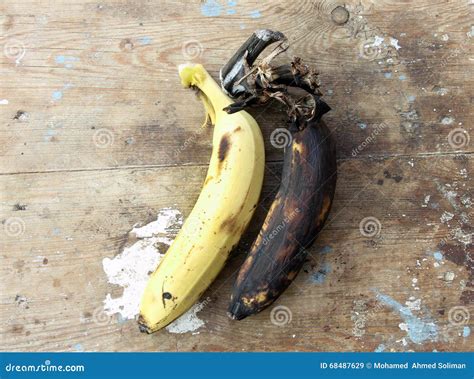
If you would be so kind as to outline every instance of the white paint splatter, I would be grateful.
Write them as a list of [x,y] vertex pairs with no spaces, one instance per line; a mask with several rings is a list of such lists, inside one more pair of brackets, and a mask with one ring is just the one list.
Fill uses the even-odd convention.
[[473,235],[474,233],[467,233],[463,231],[460,227],[459,227],[455,229],[453,238],[466,246],[472,244],[473,240]]
[[454,214],[446,211],[443,211],[445,212],[441,215],[440,220],[442,223],[446,223],[454,218]]
[[391,37],[389,38],[390,44],[391,45],[397,50],[398,50],[402,47],[399,45],[399,41],[395,38]]
[[432,195],[426,195],[424,199],[424,203],[420,206],[424,207],[428,207],[427,206],[430,200],[431,196]]
[[10,102],[6,99],[0,99],[0,105],[8,105],[9,103]]
[[377,46],[381,46],[384,41],[384,37],[376,36],[374,38],[374,43],[373,41],[372,46],[379,47]]
[[443,41],[447,41],[449,40],[449,36],[448,34],[444,34],[441,36],[441,40]]
[[471,25],[470,30],[465,34],[470,38],[474,37],[474,25]]
[[435,93],[438,95],[443,96],[447,94],[449,92],[447,88],[437,87],[435,87]]
[[[149,223],[141,227],[134,227],[131,232],[134,233],[137,238],[150,238],[154,236],[161,235],[169,233],[171,228],[177,225],[177,224],[182,225],[183,221],[182,215],[178,210],[170,208],[165,208],[159,211],[157,220]],[[171,243],[172,239],[167,239]]]
[[458,209],[458,205],[456,201],[456,198],[458,194],[454,191],[449,189],[451,186],[448,184],[444,185],[438,182],[436,184],[438,191],[442,194],[444,198],[448,200],[448,202],[452,205],[454,209]]
[[408,309],[413,310],[420,310],[421,304],[421,299],[418,299],[410,298],[410,300],[407,300],[405,303]]
[[375,352],[381,352],[385,351],[386,347],[384,344],[379,344],[374,351]]
[[470,208],[471,207],[473,203],[471,199],[468,195],[469,194],[464,194],[461,198],[461,202],[466,208]]
[[446,116],[441,119],[441,124],[445,125],[449,125],[453,123],[456,120],[451,116]]
[[453,272],[449,271],[447,272],[445,272],[444,276],[444,280],[448,282],[452,282],[454,280],[455,276],[455,274]]
[[204,321],[198,318],[196,314],[204,308],[208,301],[204,301],[194,305],[191,309],[184,314],[172,323],[166,327],[166,330],[171,333],[180,334],[189,332],[196,332],[194,334],[198,334],[200,333],[195,331],[205,325]]
[[149,273],[155,270],[163,256],[154,245],[159,240],[158,236],[138,241],[131,246],[126,248],[118,255],[114,259],[106,258],[103,261],[103,268],[107,276],[110,283],[123,287],[123,295],[117,298],[112,298],[111,293],[107,294],[104,303],[104,310],[109,316],[119,312],[123,319],[132,319],[138,314],[140,299],[148,279]]
[[408,332],[409,328],[408,330],[408,325],[405,323],[401,323],[398,325],[401,330],[404,331]]
[[182,224],[182,218],[180,212],[169,208],[165,208],[158,213],[157,220],[150,223],[140,228],[134,228],[131,232],[138,240],[130,246],[124,248],[122,252],[113,258],[104,258],[103,263],[103,268],[107,276],[110,283],[123,287],[123,294],[117,298],[112,298],[111,294],[107,294],[104,303],[104,311],[109,315],[119,313],[123,319],[133,319],[139,313],[139,305],[142,293],[146,285],[148,279],[149,273],[154,271],[164,255],[164,251],[160,251],[157,245],[162,244],[168,245],[173,241],[169,236],[169,229],[173,226]]
[[[104,310],[106,314],[111,315],[118,313],[123,320],[133,319],[138,315],[140,300],[150,273],[156,269],[164,255],[165,251],[160,251],[159,244],[171,245],[178,228],[183,224],[183,216],[177,209],[165,208],[159,211],[157,219],[141,227],[136,226],[131,230],[130,234],[139,240],[129,247],[125,247],[122,252],[112,259],[106,257],[103,261],[103,268],[110,283],[123,287],[123,294],[117,298],[112,298],[111,294],[107,294],[104,303]],[[184,333],[189,332],[200,333],[195,331],[205,325],[204,321],[198,318],[196,314],[208,303],[209,299],[196,304],[191,309],[165,328],[171,333]]]

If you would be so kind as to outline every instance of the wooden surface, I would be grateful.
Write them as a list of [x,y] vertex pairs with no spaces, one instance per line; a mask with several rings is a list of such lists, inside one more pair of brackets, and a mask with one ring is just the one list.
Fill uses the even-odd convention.
[[[0,6],[1,45],[0,138],[1,302],[1,346],[2,350],[65,351],[218,351],[223,350],[374,351],[449,351],[472,350],[473,296],[473,108],[472,1],[345,1],[350,18],[345,24],[330,15],[338,1],[285,1],[187,2],[179,6],[170,1],[5,1]],[[275,306],[291,315],[291,322],[275,322],[270,309],[238,323],[225,317],[232,279],[244,255],[236,254],[206,294],[210,299],[197,316],[206,323],[194,333],[173,334],[165,330],[150,336],[139,333],[135,320],[125,321],[116,316],[99,323],[94,316],[109,292],[118,296],[123,289],[108,282],[101,262],[122,253],[133,225],[151,222],[162,208],[173,206],[186,217],[199,193],[211,149],[211,129],[196,133],[203,120],[203,109],[192,93],[181,88],[177,75],[177,65],[190,60],[203,63],[216,78],[220,67],[253,30],[265,27],[280,30],[289,37],[293,52],[319,68],[325,98],[333,110],[325,117],[337,140],[340,176],[329,222],[311,250],[311,260]],[[283,125],[284,116],[274,106],[265,112],[253,111],[263,130],[267,152],[267,168],[261,206],[238,251],[243,252],[258,228],[277,186],[283,152],[269,143],[272,130]],[[370,238],[360,225],[371,220],[378,229]]]

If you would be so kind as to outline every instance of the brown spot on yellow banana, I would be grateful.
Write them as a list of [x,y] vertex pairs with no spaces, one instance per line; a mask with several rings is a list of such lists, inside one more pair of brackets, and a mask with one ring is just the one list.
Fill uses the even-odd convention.
[[253,214],[261,191],[265,161],[263,140],[258,124],[247,112],[243,111],[230,115],[222,110],[231,104],[232,100],[225,95],[218,85],[201,65],[185,65],[180,67],[179,73],[183,86],[197,88],[201,96],[208,115],[214,124],[213,149],[207,174],[202,191],[193,209],[156,270],[150,277],[141,300],[139,320],[140,330],[149,334],[166,326],[191,308],[214,280],[223,267],[231,250],[238,242]]

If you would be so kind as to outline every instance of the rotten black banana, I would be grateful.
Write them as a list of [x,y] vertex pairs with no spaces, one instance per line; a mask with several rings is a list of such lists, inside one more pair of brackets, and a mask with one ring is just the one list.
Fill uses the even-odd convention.
[[[329,130],[320,118],[331,108],[320,99],[316,72],[303,65],[300,59],[296,58],[291,64],[273,68],[265,58],[264,63],[257,71],[247,64],[248,68],[235,77],[236,70],[233,71],[232,86],[227,85],[226,90],[232,95],[238,94],[238,101],[227,108],[228,112],[232,113],[251,105],[259,105],[274,97],[288,106],[289,124],[288,133],[291,137],[291,144],[285,149],[281,185],[267,215],[259,235],[252,245],[235,281],[229,307],[229,316],[235,319],[241,319],[261,311],[277,299],[296,277],[307,257],[307,250],[312,244],[323,227],[332,205],[336,185],[337,173],[335,144]],[[274,32],[263,33],[259,30],[239,49],[238,54],[256,56],[245,52],[257,44],[262,51],[261,44],[251,43],[253,39],[266,35],[277,36],[282,40],[282,35]],[[293,100],[286,89],[289,86],[298,87],[310,94],[303,99]],[[232,68],[227,65],[221,73],[221,78],[225,78],[227,72],[232,72]],[[231,81],[222,81],[223,87]],[[239,62],[235,55],[231,61]],[[268,39],[268,44],[275,42]]]

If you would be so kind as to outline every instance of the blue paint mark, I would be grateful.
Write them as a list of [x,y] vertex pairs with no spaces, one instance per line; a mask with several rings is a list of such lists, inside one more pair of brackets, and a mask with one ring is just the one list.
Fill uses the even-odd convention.
[[[45,134],[44,139],[46,142],[51,141],[53,136],[57,135],[57,131],[53,129],[49,129],[48,131],[47,129],[46,136]],[[54,235],[54,231],[53,229],[53,233]]]
[[406,76],[402,74],[402,75],[399,76],[399,80],[403,80],[401,81],[406,80]]
[[255,10],[250,12],[250,17],[255,19],[256,18],[260,18],[261,16],[261,14],[259,10]]
[[464,338],[466,338],[470,336],[471,332],[470,327],[468,326],[464,326],[463,330],[463,334],[462,334]]
[[323,263],[317,272],[312,274],[310,280],[315,284],[323,284],[327,276],[331,271],[331,267],[329,263]]
[[119,324],[123,324],[127,322],[128,320],[127,318],[123,318],[123,317],[120,313],[118,314],[117,315],[117,321]]
[[443,259],[443,254],[439,251],[437,251],[433,253],[433,257],[438,261],[442,261]]
[[67,64],[65,63],[72,64],[69,62],[75,62],[79,61],[79,58],[73,56],[69,56],[59,55],[55,57],[55,62],[58,64]]
[[138,44],[141,45],[147,45],[151,44],[152,38],[148,36],[143,36],[145,37],[140,37],[138,40]]
[[65,83],[63,87],[64,89],[68,89],[74,87],[74,85],[72,83],[68,82],[69,83]]
[[374,289],[378,301],[380,301],[399,313],[400,316],[407,325],[407,333],[410,340],[416,344],[420,344],[426,341],[436,341],[438,338],[438,328],[436,324],[430,320],[422,320],[413,315],[413,314],[409,308],[405,307],[401,304],[387,295],[383,295]]
[[432,203],[429,204],[430,208],[434,209],[438,209],[439,208],[439,204],[437,203],[432,202]]
[[392,77],[392,73],[390,72],[386,72],[388,73],[384,73],[385,78],[387,78],[387,79]]
[[222,6],[215,0],[206,0],[206,2],[202,4],[201,5],[201,14],[207,17],[215,17],[220,15]]
[[56,227],[56,228],[53,229],[52,234],[56,236],[60,235],[61,233],[61,229]]
[[385,351],[386,347],[384,344],[380,344],[374,351],[375,352],[381,352]]
[[228,6],[233,7],[237,5],[237,1],[236,1],[231,0],[227,1]]
[[367,124],[363,123],[359,123],[357,124],[360,129],[365,129],[367,128]]
[[320,253],[325,254],[331,253],[333,250],[333,248],[331,246],[327,245],[323,247],[322,247],[320,251]]
[[229,15],[231,15],[236,14],[236,10],[234,9],[227,9],[226,13]]
[[417,97],[413,95],[409,95],[408,97],[408,101],[410,102],[414,102],[416,98]]
[[83,352],[84,350],[83,346],[79,343],[74,345],[74,349],[79,352]]
[[56,101],[60,100],[63,96],[63,95],[62,91],[58,90],[56,91],[54,91],[52,95],[52,99]]

